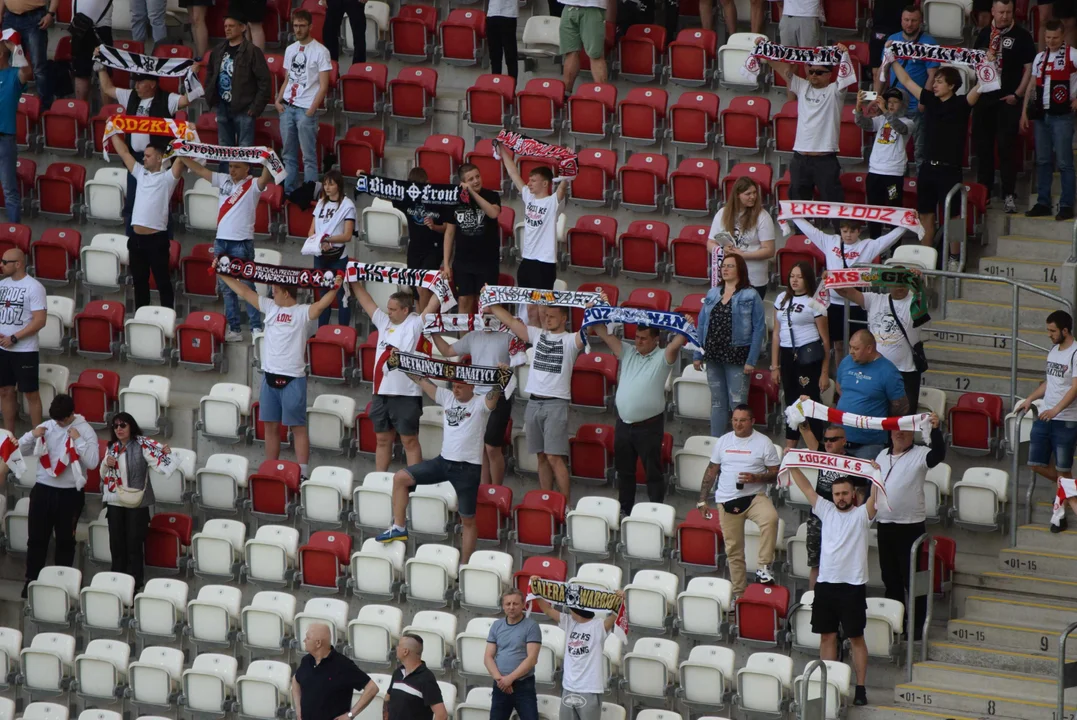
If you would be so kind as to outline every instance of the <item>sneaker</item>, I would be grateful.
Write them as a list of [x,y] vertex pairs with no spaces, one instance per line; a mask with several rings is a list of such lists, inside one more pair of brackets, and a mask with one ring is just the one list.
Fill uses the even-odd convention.
[[1016,202],[1016,196],[1011,194],[1006,196],[1004,200],[1004,209],[1007,214],[1013,214],[1018,212]]
[[225,338],[226,342],[242,342],[243,338],[243,335],[241,331],[229,329],[226,333]]
[[760,565],[756,571],[756,581],[763,584],[772,584],[776,581],[769,565]]
[[859,706],[864,706],[868,704],[865,685],[856,685],[855,692],[854,705]]
[[1068,521],[1066,517],[1063,517],[1058,525],[1052,524],[1050,525],[1050,529],[1051,533],[1057,534],[1066,531],[1068,527]]
[[1037,203],[1030,210],[1025,213],[1026,217],[1040,217],[1049,216],[1051,213],[1051,208],[1043,204]]
[[960,258],[954,257],[950,257],[947,262],[947,272],[957,273],[961,272],[960,262]]
[[388,543],[396,541],[402,541],[406,542],[408,539],[408,532],[406,528],[402,529],[391,528],[376,536],[376,541],[380,543]]
[[1056,221],[1065,221],[1074,219],[1075,215],[1074,209],[1071,207],[1061,207],[1059,211],[1055,217]]

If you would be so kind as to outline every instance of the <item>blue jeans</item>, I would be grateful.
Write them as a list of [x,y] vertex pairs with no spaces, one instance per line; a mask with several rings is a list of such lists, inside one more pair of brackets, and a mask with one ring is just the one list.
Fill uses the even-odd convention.
[[[334,261],[330,261],[325,259],[320,256],[314,256],[314,268],[319,269],[333,269],[343,271],[345,270],[348,260],[346,255]],[[338,325],[350,326],[351,314],[351,310],[342,291],[338,291],[339,304],[338,315]],[[332,308],[328,308],[319,315],[318,326],[321,327],[330,323]]]
[[8,9],[3,15],[2,27],[4,30],[11,29],[19,32],[24,50],[33,67],[37,91],[44,111],[50,109],[53,99],[51,86],[47,77],[48,43],[47,30],[41,30],[38,26],[46,12],[46,6],[21,14],[17,14]]
[[1064,115],[1047,115],[1033,123],[1035,136],[1038,196],[1037,203],[1052,208],[1051,194],[1054,164],[1056,164],[1061,177],[1060,208],[1073,208],[1077,186],[1075,179],[1073,150],[1074,124],[1074,114],[1068,113]]
[[[214,245],[214,255],[224,255],[232,258],[247,259],[254,259],[254,251],[253,240],[245,241],[235,241],[216,239]],[[241,327],[240,301],[236,293],[218,279],[218,289],[223,295],[226,317],[229,330],[240,331]],[[252,331],[262,330],[262,323],[260,313],[257,308],[247,303],[243,303]],[[255,290],[255,285],[250,282],[245,282],[248,287]]]
[[132,35],[135,40],[145,42],[149,34],[147,27],[151,30],[154,43],[160,43],[167,38],[166,15],[167,0],[131,0],[130,7],[131,13]]
[[9,223],[21,223],[21,196],[17,176],[17,155],[16,136],[12,134],[0,134],[0,185],[3,189],[7,218]]
[[743,365],[718,364],[707,361],[706,369],[711,395],[711,436],[718,437],[725,434],[732,408],[747,401],[749,380]]
[[[218,133],[218,141],[221,146],[232,147],[249,147],[254,145],[255,131],[254,118],[245,112],[233,114],[228,103],[222,100],[217,107]],[[223,163],[224,168],[221,172],[227,173],[227,163]]]
[[303,182],[318,182],[317,165],[317,137],[318,125],[317,116],[307,116],[306,110],[288,104],[280,118],[280,129],[283,145],[283,158],[287,174],[284,190],[288,195],[300,185],[298,165],[298,153],[301,148],[303,159]]
[[1063,473],[1071,471],[1074,457],[1074,450],[1077,445],[1077,422],[1056,420],[1044,421],[1036,419],[1033,424],[1030,434],[1030,444],[1027,464],[1032,467],[1043,467],[1050,466],[1053,458],[1055,469]]
[[504,693],[494,684],[492,690],[490,716],[490,720],[509,720],[514,708],[520,720],[539,720],[534,675],[530,677],[521,679],[513,683],[511,695]]

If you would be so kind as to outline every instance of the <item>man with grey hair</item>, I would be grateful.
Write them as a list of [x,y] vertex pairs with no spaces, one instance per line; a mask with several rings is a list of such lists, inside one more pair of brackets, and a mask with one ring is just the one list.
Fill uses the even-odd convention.
[[[317,623],[309,626],[304,637],[304,649],[307,653],[301,661],[294,675],[291,686],[292,704],[296,711],[296,720],[352,720],[377,697],[378,688],[375,682],[349,659],[335,650],[331,641],[330,629],[327,624]],[[355,690],[362,693],[358,701],[353,705],[351,701]]]
[[525,600],[523,593],[516,588],[503,593],[501,604],[505,617],[496,621],[490,628],[484,660],[484,664],[494,681],[491,700],[490,720],[508,720],[514,709],[520,720],[538,720],[537,701],[534,672],[542,642],[541,630],[537,622],[524,614]]
[[423,642],[420,636],[408,633],[402,636],[396,648],[396,656],[400,665],[392,674],[383,709],[383,720],[448,720],[448,714],[443,701],[441,690],[433,673],[422,660]]

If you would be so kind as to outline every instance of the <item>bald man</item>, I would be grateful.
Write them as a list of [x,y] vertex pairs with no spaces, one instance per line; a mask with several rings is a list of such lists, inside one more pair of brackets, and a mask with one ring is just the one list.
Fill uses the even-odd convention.
[[[291,690],[293,705],[297,712],[296,720],[352,720],[368,706],[378,694],[378,688],[375,682],[349,659],[336,651],[332,644],[329,625],[317,623],[309,626],[304,638],[304,649],[307,653],[301,661],[293,677]],[[354,690],[362,693],[358,701],[353,706],[352,699]]]
[[46,325],[46,292],[43,284],[26,274],[26,255],[16,247],[3,252],[0,270],[4,280],[0,280],[0,411],[3,415],[4,427],[13,434],[18,411],[17,390],[26,396],[33,428],[41,424],[43,415],[38,382],[39,350],[38,332]]
[[448,714],[443,701],[441,690],[433,673],[422,660],[423,642],[420,636],[412,634],[404,634],[396,646],[396,656],[400,665],[392,674],[383,709],[383,720],[447,720]]
[[[859,330],[850,337],[849,353],[840,363],[836,377],[836,392],[841,394],[836,408],[846,412],[873,417],[900,416],[908,413],[910,408],[902,376],[893,363],[878,352],[875,339],[868,330]],[[846,446],[847,454],[863,459],[874,460],[887,444],[887,431],[846,427]]]

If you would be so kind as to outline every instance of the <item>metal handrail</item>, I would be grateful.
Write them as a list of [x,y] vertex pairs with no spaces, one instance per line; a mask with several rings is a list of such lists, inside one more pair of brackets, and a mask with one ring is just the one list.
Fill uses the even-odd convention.
[[928,662],[928,633],[932,616],[934,588],[934,566],[937,540],[925,532],[914,542],[910,551],[909,589],[906,604],[907,636],[906,683],[912,683],[913,676],[916,600],[918,596],[916,590],[918,569],[918,555],[921,545],[926,541],[928,545],[928,557],[927,578],[928,586],[925,617],[923,623],[923,633],[921,643],[921,662]]
[[1057,708],[1055,716],[1056,720],[1064,720],[1065,716],[1065,697],[1067,669],[1066,656],[1066,648],[1069,637],[1077,628],[1077,622],[1069,624],[1059,637],[1059,658],[1057,692]]
[[812,672],[818,667],[821,673],[821,683],[819,703],[819,711],[818,719],[826,720],[827,680],[827,667],[825,661],[816,659],[811,661],[806,665],[803,676],[804,680],[801,691],[804,695],[798,705],[798,720],[811,720],[807,712],[809,689]]
[[1077,263],[1077,221],[1075,221],[1073,228],[1072,241],[1071,254],[1066,263]]
[[[1029,410],[1021,410],[1015,415],[1013,427],[1017,440],[1013,448],[1013,457],[1011,463],[1011,473],[1010,482],[1011,486],[1010,497],[1010,547],[1017,547],[1017,537],[1019,504],[1020,444],[1020,430],[1022,421]],[[1027,516],[1027,522],[1031,522],[1031,498],[1035,485],[1036,474],[1032,472],[1032,479],[1026,500]]]
[[950,214],[951,205],[955,192],[961,195],[960,217],[960,241],[959,268],[963,271],[966,267],[968,234],[967,232],[968,190],[963,182],[953,186],[947,194],[944,201],[943,226],[944,245],[943,250],[948,254],[948,246],[951,241],[950,225],[954,219]]

